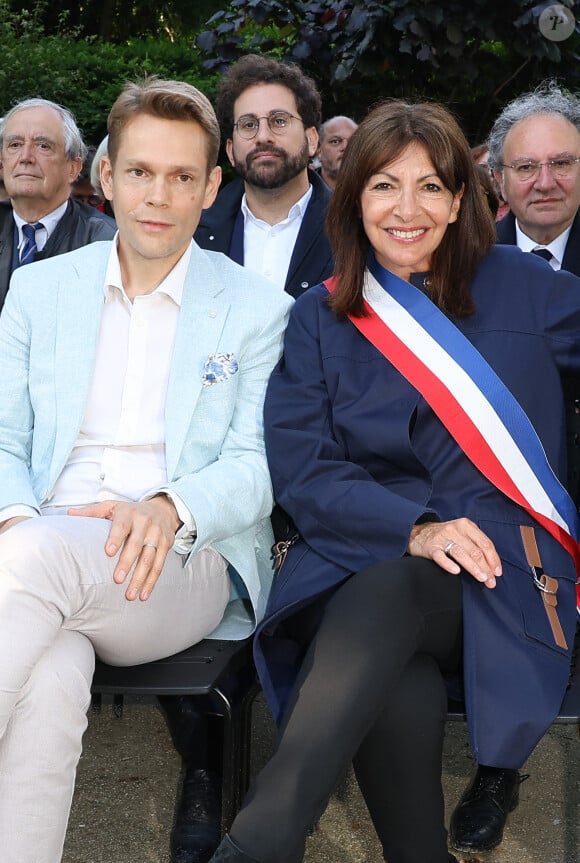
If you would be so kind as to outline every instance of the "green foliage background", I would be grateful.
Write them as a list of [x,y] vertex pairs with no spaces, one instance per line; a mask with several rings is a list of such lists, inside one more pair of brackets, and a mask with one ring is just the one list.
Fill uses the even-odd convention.
[[[548,3],[543,0],[307,0],[79,0],[74,4],[64,0],[0,0],[0,116],[17,100],[39,95],[67,105],[75,114],[88,142],[96,145],[105,133],[107,113],[124,82],[150,72],[194,83],[212,99],[222,70],[243,52],[256,51],[299,62],[321,87],[325,117],[342,112],[360,119],[372,103],[385,96],[438,99],[451,107],[462,121],[473,144],[485,137],[496,114],[508,99],[549,77],[556,77],[572,90],[580,89],[580,29],[563,44],[542,38],[536,22]],[[580,0],[562,0],[580,20]]]
[[17,101],[31,97],[48,98],[69,108],[75,115],[87,142],[97,145],[106,133],[106,118],[111,105],[126,81],[148,74],[180,79],[192,83],[212,98],[220,74],[202,69],[200,54],[193,43],[193,39],[182,36],[176,39],[159,25],[157,36],[134,36],[121,42],[105,41],[94,35],[85,33],[82,27],[71,25],[69,16],[63,13],[49,34],[42,16],[46,3],[39,3],[29,10],[11,12],[7,2],[0,2],[0,117]]

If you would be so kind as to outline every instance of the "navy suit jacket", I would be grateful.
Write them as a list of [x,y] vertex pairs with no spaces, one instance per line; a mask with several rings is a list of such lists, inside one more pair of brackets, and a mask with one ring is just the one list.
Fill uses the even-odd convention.
[[[562,268],[580,277],[580,210],[573,221],[564,256],[562,263]],[[510,211],[505,217],[496,224],[497,242],[501,244],[516,245],[516,224],[514,214]]]
[[[298,625],[313,609],[312,601],[356,571],[405,554],[411,527],[422,517],[447,520],[467,515],[491,537],[502,558],[504,573],[493,591],[468,576],[463,577],[464,631],[464,678],[472,750],[482,764],[519,768],[558,712],[569,674],[569,652],[556,646],[539,591],[533,584],[518,526],[533,523],[525,512],[496,489],[467,458],[420,395],[349,320],[339,320],[328,308],[324,286],[309,291],[295,303],[286,333],[284,356],[271,377],[266,402],[266,444],[275,497],[296,523],[301,539],[292,547],[272,589],[268,609],[256,643],[256,660],[264,690],[279,719],[306,647]],[[561,372],[580,370],[580,280],[565,271],[555,273],[545,261],[507,246],[496,246],[484,259],[471,286],[477,312],[456,323],[508,386],[533,422],[555,473],[561,477],[565,469]],[[559,578],[558,612],[571,649],[576,624],[575,573],[571,557],[538,525],[534,525],[545,572]]]
[[[325,231],[325,219],[332,192],[315,172],[309,170],[308,175],[313,191],[300,228],[291,259],[284,289],[292,296],[296,298],[310,287],[320,283],[333,273],[333,256]],[[194,239],[202,248],[222,252],[243,266],[243,233],[238,237],[234,236],[234,230],[238,228],[243,231],[243,221],[237,222],[241,217],[240,207],[244,191],[243,181],[237,178],[222,189],[212,207],[203,211]]]

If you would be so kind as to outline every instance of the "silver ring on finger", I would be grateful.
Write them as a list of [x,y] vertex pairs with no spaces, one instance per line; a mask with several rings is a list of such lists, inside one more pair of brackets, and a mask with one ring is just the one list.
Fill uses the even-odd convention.
[[451,541],[447,543],[447,544],[443,549],[444,553],[449,556],[450,553],[452,549],[456,544],[456,542],[455,541]]
[[150,543],[145,542],[144,544],[143,542],[143,548],[148,548],[146,547],[153,548],[156,552],[157,550],[157,545]]

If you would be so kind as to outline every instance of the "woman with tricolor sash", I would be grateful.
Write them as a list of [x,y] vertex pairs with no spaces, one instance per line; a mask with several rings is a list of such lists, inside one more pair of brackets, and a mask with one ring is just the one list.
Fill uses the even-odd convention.
[[388,863],[457,863],[448,849],[440,775],[448,683],[455,678],[464,688],[471,746],[479,764],[518,770],[556,716],[565,691],[576,624],[575,584],[580,560],[578,515],[561,482],[566,470],[561,373],[580,373],[580,280],[515,247],[496,246],[493,222],[464,136],[451,114],[441,106],[387,101],[370,112],[349,141],[328,215],[328,234],[337,260],[333,280],[308,291],[295,304],[287,331],[283,358],[270,380],[265,413],[267,449],[275,496],[296,527],[278,548],[280,565],[265,619],[257,634],[255,657],[263,688],[281,728],[275,753],[257,779],[213,861],[293,863],[302,859],[308,829],[320,818],[337,779],[351,760]]

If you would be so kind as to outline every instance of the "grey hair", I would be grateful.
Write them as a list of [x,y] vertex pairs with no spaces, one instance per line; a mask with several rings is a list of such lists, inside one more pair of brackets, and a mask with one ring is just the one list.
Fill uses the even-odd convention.
[[492,170],[500,171],[503,163],[503,149],[506,137],[513,126],[524,119],[537,114],[550,114],[561,115],[580,131],[580,98],[572,94],[563,92],[557,85],[555,81],[545,81],[533,91],[517,97],[507,104],[495,121],[487,141],[489,152],[489,164]]
[[65,155],[68,160],[85,159],[87,153],[87,149],[73,114],[66,108],[52,101],[40,98],[31,98],[16,103],[0,121],[0,149],[3,145],[4,132],[7,121],[15,114],[21,110],[30,108],[45,107],[51,108],[58,113],[62,121]]
[[102,197],[104,196],[100,180],[100,163],[102,158],[108,156],[108,135],[106,135],[97,148],[92,161],[90,171],[90,178],[91,184],[97,193]]

